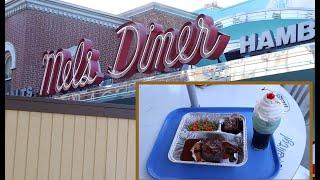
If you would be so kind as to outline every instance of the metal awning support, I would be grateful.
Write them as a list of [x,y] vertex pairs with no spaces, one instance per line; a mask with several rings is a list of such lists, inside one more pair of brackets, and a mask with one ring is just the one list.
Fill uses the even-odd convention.
[[191,107],[200,107],[200,103],[199,105],[198,100],[196,93],[195,85],[186,85],[188,92],[189,97],[191,105]]
[[[200,107],[196,93],[196,89],[194,84],[190,85],[186,84],[188,85],[186,85],[190,101],[191,105],[191,107]],[[191,67],[189,65],[185,64],[184,64],[181,69],[182,70],[187,70]],[[187,76],[188,80],[189,82],[189,79]]]

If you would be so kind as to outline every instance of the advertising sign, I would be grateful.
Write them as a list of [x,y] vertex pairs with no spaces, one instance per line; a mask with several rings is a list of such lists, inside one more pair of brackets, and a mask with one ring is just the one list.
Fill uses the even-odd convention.
[[[171,27],[165,31],[161,24],[150,23],[149,29],[146,29],[142,24],[134,22],[128,22],[122,25],[116,30],[118,35],[121,39],[116,58],[113,67],[107,70],[107,75],[113,78],[118,78],[129,77],[136,73],[151,73],[155,71],[164,72],[166,68],[178,68],[185,64],[193,65],[198,63],[202,58],[217,59],[223,52],[229,41],[230,37],[218,31],[211,17],[202,14],[197,17],[195,22],[187,22],[178,30]],[[72,88],[74,89],[88,85],[101,83],[104,77],[99,64],[100,54],[98,50],[93,49],[93,42],[87,39],[82,39],[78,45],[74,58],[72,59],[70,51],[66,49],[60,49],[56,51],[46,51],[43,56],[43,63],[45,69],[39,94],[41,96],[51,95],[63,91],[67,91]],[[129,53],[132,44],[134,46],[133,56]]]
[[34,94],[33,88],[29,86],[24,88],[13,90],[11,91],[6,93],[6,95],[19,96],[32,97]]
[[296,43],[307,41],[313,39],[315,36],[315,22],[313,21],[306,21],[296,24],[290,25],[286,27],[283,27],[277,28],[275,32],[269,30],[262,32],[260,36],[259,37],[257,33],[254,33],[248,37],[249,36],[242,36],[240,39],[240,52],[241,54],[249,52],[253,52],[272,48],[284,46]]

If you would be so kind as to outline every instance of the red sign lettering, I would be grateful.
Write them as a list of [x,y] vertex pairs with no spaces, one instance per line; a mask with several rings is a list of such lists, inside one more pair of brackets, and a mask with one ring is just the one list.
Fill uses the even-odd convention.
[[[154,71],[164,71],[165,67],[180,67],[184,64],[188,64],[193,65],[198,63],[202,58],[217,59],[223,52],[228,43],[230,37],[218,31],[218,30],[214,25],[213,19],[210,17],[202,14],[197,17],[196,22],[188,22],[183,25],[179,31],[173,28],[164,31],[162,26],[158,24],[152,23],[147,31],[142,24],[134,22],[129,22],[124,24],[117,29],[117,34],[121,36],[121,40],[116,59],[112,70],[108,70],[108,75],[114,78],[129,77],[135,73],[150,73]],[[135,41],[135,50],[133,55],[129,58],[129,47],[132,41]]]
[[[185,64],[193,65],[198,63],[202,58],[217,59],[223,52],[228,43],[230,37],[218,31],[214,24],[213,19],[208,16],[202,14],[197,17],[196,22],[186,22],[179,30],[172,28],[165,31],[161,25],[154,23],[150,24],[149,29],[145,29],[142,24],[134,22],[128,22],[122,25],[117,29],[117,33],[121,38],[121,40],[115,62],[111,70],[107,70],[107,74],[113,78],[129,77],[138,72],[143,73],[151,73],[154,71],[164,72],[166,68],[177,68]],[[82,39],[79,44],[74,58],[71,60],[71,53],[65,49],[60,49],[56,52],[50,51],[45,52],[43,56],[43,62],[45,69],[40,91],[41,96],[49,95],[74,88],[83,87],[87,85],[100,83],[103,79],[99,63],[100,54],[99,51],[94,49],[91,41],[87,39]],[[134,46],[134,54],[129,57],[129,50],[132,43]]]
[[100,56],[100,52],[92,48],[92,42],[87,39],[82,39],[78,45],[77,50],[75,54],[74,59],[71,59],[71,54],[68,50],[64,49],[60,49],[56,52],[50,51],[45,52],[43,56],[43,63],[45,66],[45,70],[41,86],[39,95],[41,96],[54,94],[63,91],[68,91],[71,87],[75,89],[79,87],[83,87],[88,84],[99,84],[103,80],[104,76],[101,72],[99,61]]

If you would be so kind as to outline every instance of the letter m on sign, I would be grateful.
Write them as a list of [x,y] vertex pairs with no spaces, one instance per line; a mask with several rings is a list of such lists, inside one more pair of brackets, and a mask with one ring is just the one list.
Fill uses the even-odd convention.
[[39,94],[40,96],[44,96],[48,95],[53,94],[55,93],[55,89],[57,81],[56,81],[61,64],[64,59],[63,58],[63,54],[60,49],[56,55],[53,51],[48,52],[50,51],[45,52],[43,56],[43,65],[45,65],[45,70],[42,81]]

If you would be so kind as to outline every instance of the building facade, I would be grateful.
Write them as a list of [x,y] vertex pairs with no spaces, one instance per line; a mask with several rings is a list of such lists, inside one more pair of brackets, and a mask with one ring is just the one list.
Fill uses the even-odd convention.
[[[7,95],[6,104],[6,180],[19,179],[96,179],[134,179],[136,175],[135,158],[136,149],[134,111],[136,81],[206,81],[297,80],[305,80],[314,81],[315,48],[313,35],[315,14],[314,5],[305,6],[302,1],[284,0],[251,0],[226,8],[221,8],[214,3],[194,12],[190,12],[157,3],[150,3],[117,15],[107,13],[56,0],[10,0],[5,3],[5,86]],[[213,59],[201,59],[200,63],[174,68],[167,68],[164,72],[136,73],[129,77],[111,78],[105,74],[114,66],[121,40],[117,33],[118,27],[130,22],[140,23],[145,29],[149,28],[151,23],[161,24],[164,30],[171,28],[180,29],[186,22],[195,21],[200,14],[211,17],[217,30],[229,36],[230,40],[219,58]],[[99,67],[104,76],[101,83],[87,85],[49,95],[45,98],[39,97],[47,64],[43,60],[44,52],[66,49],[71,53],[72,58],[76,57],[78,44],[82,38],[90,39],[94,49],[100,50]],[[250,37],[256,37],[256,44],[262,44],[262,49],[256,47],[250,51]],[[301,103],[307,93],[301,88],[295,88]],[[131,43],[127,50],[129,54],[133,54],[134,47]],[[269,39],[280,39],[279,47]],[[31,99],[12,96],[33,96]],[[122,105],[100,104],[105,103],[119,103]],[[307,118],[309,110],[303,113]]]
[[[68,49],[74,56],[78,43],[83,37],[91,40],[94,48],[99,50],[101,56],[99,60],[102,73],[106,74],[107,70],[114,65],[121,39],[117,35],[116,31],[119,26],[130,21],[141,23],[147,29],[151,23],[161,24],[165,30],[171,28],[178,29],[185,23],[196,19],[199,14],[204,14],[213,18],[216,27],[222,32],[230,36],[230,40],[223,54],[216,60],[203,59],[196,65],[175,69],[167,69],[165,73],[155,72],[147,74],[137,73],[128,78],[115,79],[105,76],[103,83],[88,86],[74,90],[55,94],[53,98],[85,101],[104,102],[114,102],[134,104],[135,80],[141,80],[198,81],[205,80],[224,81],[247,80],[298,80],[291,77],[299,76],[304,80],[314,81],[314,37],[301,43],[291,43],[289,38],[288,43],[274,48],[266,48],[261,51],[240,53],[240,40],[244,37],[248,38],[253,34],[260,36],[266,31],[276,34],[278,28],[283,28],[308,21],[314,22],[314,8],[299,7],[302,4],[285,1],[264,1],[252,0],[223,9],[217,6],[211,6],[192,12],[185,11],[157,3],[151,3],[128,11],[118,15],[114,15],[59,1],[12,0],[6,3],[5,37],[6,45],[6,93],[11,94],[27,94],[27,90],[32,88],[33,95],[37,96],[40,88],[45,66],[42,60],[43,53],[47,50],[56,50],[60,48]],[[133,53],[134,49],[132,43],[129,48],[129,53]]]
[[[172,27],[178,28],[187,21],[196,17],[196,14],[154,3],[149,4],[142,8],[146,11],[141,11],[137,9],[121,15],[113,15],[74,5],[59,1],[53,1],[14,0],[6,3],[5,35],[6,47],[6,61],[12,59],[5,64],[9,66],[6,71],[6,92],[31,86],[35,93],[39,91],[44,70],[44,65],[42,61],[42,55],[47,50],[56,50],[60,48],[68,49],[75,54],[77,44],[81,38],[85,38],[90,39],[93,43],[93,47],[101,51],[100,64],[102,72],[105,73],[108,67],[113,65],[120,42],[120,40],[116,33],[116,28],[120,25],[129,21],[139,22],[148,27],[151,22],[162,24],[165,29]],[[130,78],[124,78],[120,80],[113,79],[112,83],[121,82],[144,77],[152,76],[156,74],[137,74]]]

